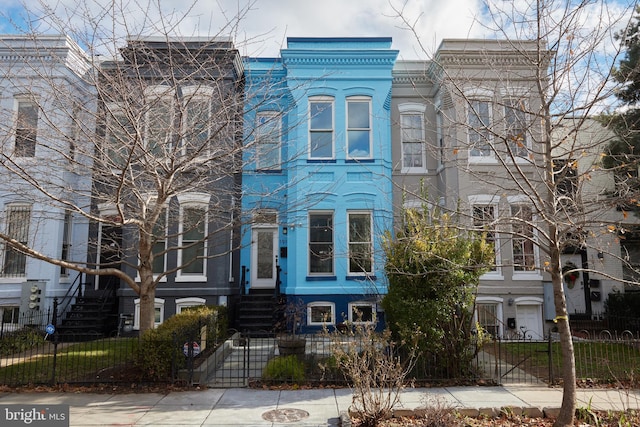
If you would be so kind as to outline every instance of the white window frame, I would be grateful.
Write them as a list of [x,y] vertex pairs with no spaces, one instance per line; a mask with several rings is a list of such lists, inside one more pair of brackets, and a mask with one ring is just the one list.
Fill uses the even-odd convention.
[[[470,162],[495,161],[495,153],[493,149],[493,136],[490,130],[493,122],[493,116],[492,112],[493,106],[492,98],[476,96],[468,100],[466,107],[466,115],[468,146],[468,156]],[[476,130],[471,122],[472,113],[476,118],[479,122],[484,118],[480,116],[476,103],[487,103],[487,118],[488,123],[483,123],[485,129]],[[482,146],[481,150],[488,150],[488,154],[474,154],[475,150],[481,149],[474,147],[474,135],[477,135],[478,143]]]
[[[37,148],[38,130],[40,119],[40,115],[39,106],[37,100],[27,96],[17,96],[14,101],[15,103],[15,117],[14,124],[15,128],[14,141],[14,148],[13,152],[16,158],[26,159],[37,157]],[[32,107],[35,111],[35,123],[28,123],[28,127],[20,126],[20,121],[21,113],[20,115],[21,106]],[[32,155],[30,146],[28,155],[19,155],[18,147],[19,143],[19,135],[22,129],[25,133],[20,139],[22,142],[26,142],[31,136],[27,134],[30,129],[33,133],[32,137],[33,139],[33,151]],[[30,127],[35,124],[35,128]]]
[[[513,280],[542,280],[542,276],[540,272],[540,259],[538,241],[538,235],[536,227],[532,226],[532,237],[534,264],[533,270],[515,270],[515,262],[513,254],[514,245],[513,240],[515,236],[512,227],[511,243],[513,276],[512,277]],[[518,196],[508,196],[507,199],[509,207],[509,214],[513,217],[513,207],[518,206],[530,206],[532,215],[531,222],[536,223],[536,216],[530,201],[527,197],[523,195]]]
[[[349,210],[347,213],[347,227],[346,231],[347,241],[347,250],[348,254],[347,259],[347,274],[351,276],[371,275],[375,271],[373,247],[374,247],[373,224],[373,212],[369,210]],[[369,271],[364,271],[360,270],[356,271],[351,271],[351,245],[361,245],[368,243],[369,245],[370,259],[371,267]],[[369,242],[359,241],[351,241],[351,232],[350,228],[351,222],[350,220],[352,215],[367,215],[369,218]]]
[[504,308],[503,310],[504,299],[500,297],[482,296],[477,296],[476,299],[476,308],[474,312],[474,324],[479,324],[479,319],[477,306],[482,304],[489,305],[496,305],[496,317],[498,329],[497,333],[497,337],[504,337]]
[[[20,305],[6,305],[4,306],[0,306],[0,323],[2,326],[4,332],[10,332],[19,329],[20,325]],[[11,322],[4,322],[4,318],[5,312],[7,309],[11,310]],[[12,315],[17,308],[17,316]]]
[[[164,239],[157,239],[156,244],[162,242],[164,247],[162,251],[166,251],[168,241],[167,237],[168,233],[169,210],[169,206],[166,204],[161,212],[161,216],[164,212]],[[166,252],[162,255],[163,263],[163,268],[166,272],[167,262],[167,254]],[[162,273],[158,273],[154,271],[153,272],[154,277],[158,277]],[[161,281],[166,281],[166,276],[164,276]],[[153,264],[152,269],[153,271]]]
[[[348,319],[349,323],[356,324],[373,324],[377,322],[377,304],[372,302],[366,301],[353,301],[348,304]],[[359,321],[355,318],[354,307],[361,307],[366,306],[371,307],[372,317],[372,321]]]
[[[335,303],[326,301],[315,301],[307,304],[307,326],[314,326],[335,325],[336,321]],[[313,321],[312,312],[315,307],[329,307],[331,319],[328,321],[323,320],[319,322]]]
[[436,127],[437,149],[437,170],[439,171],[444,168],[445,156],[445,144],[444,137],[443,120],[443,116],[442,111],[438,108],[436,111]]
[[[156,328],[163,323],[164,319],[164,310],[165,300],[160,298],[155,298],[154,303],[154,310],[159,311],[160,316],[159,322],[155,321],[155,316],[154,319],[154,328]],[[134,324],[133,328],[136,330],[140,330],[140,298],[136,298],[134,301]]]
[[[182,121],[183,120],[181,132],[182,137],[180,142],[181,146],[180,154],[187,157],[187,146],[186,135],[190,133],[192,126],[189,122],[188,106],[187,104],[192,102],[199,103],[204,101],[207,105],[208,111],[206,115],[207,119],[206,122],[209,123],[213,113],[213,105],[212,98],[214,94],[214,88],[207,86],[188,86],[183,88],[182,89],[182,97],[181,99],[183,111]],[[210,154],[210,142],[211,128],[208,124],[206,128],[207,149],[200,152],[196,159],[207,159]]]
[[[255,153],[255,164],[256,170],[280,170],[282,166],[281,151],[282,144],[281,139],[282,126],[281,122],[282,118],[280,113],[276,111],[262,111],[257,113],[256,118]],[[276,151],[275,162],[271,164],[262,165],[260,161],[264,158],[262,148],[267,148],[268,152]],[[265,118],[267,123],[275,125],[272,131],[265,134],[265,138],[262,137],[263,133],[261,132],[262,126],[261,118]],[[274,138],[273,132],[277,133]],[[265,157],[270,159],[270,156]]]
[[[507,119],[508,111],[514,111],[515,124],[519,121],[518,113],[522,114],[520,126],[521,126],[524,140],[520,148],[523,152],[512,151],[512,154],[516,161],[521,161],[529,158],[528,157],[530,152],[530,140],[527,123],[527,101],[519,97],[503,97],[504,109],[504,117],[505,153],[507,153],[507,157],[509,157],[509,145],[513,144],[510,140],[510,124]],[[523,104],[522,109],[514,108],[514,102]]]
[[198,297],[187,297],[183,298],[179,298],[175,300],[176,306],[176,314],[180,313],[187,308],[206,305],[206,299]]
[[[335,98],[328,96],[314,96],[308,98],[308,112],[309,116],[308,127],[309,132],[308,139],[308,159],[313,160],[331,160],[335,159]],[[329,103],[331,106],[331,128],[312,128],[312,121],[311,104],[314,103]],[[314,156],[312,148],[312,139],[311,135],[315,132],[330,132],[331,136],[331,156]]]
[[[63,224],[61,242],[61,252],[60,259],[64,261],[69,261],[72,243],[73,227],[73,213],[69,210],[65,210],[63,214]],[[69,269],[64,267],[60,267],[60,276],[65,278],[69,277]]]
[[131,143],[116,144],[115,148],[113,142],[118,142],[125,136],[124,132],[116,136],[116,141],[111,140],[115,126],[111,125],[117,116],[122,116],[127,120],[123,123],[119,123],[118,129],[121,130],[121,125],[132,125],[128,119],[125,107],[118,103],[105,103],[105,114],[104,118],[105,122],[104,143],[101,155],[104,163],[107,166],[112,170],[121,170],[126,167],[125,162],[128,158],[132,147]]
[[[479,278],[482,280],[503,280],[504,278],[502,270],[501,238],[496,224],[493,229],[494,239],[495,269],[485,273]],[[472,221],[475,221],[474,212],[474,208],[488,206],[493,207],[494,220],[498,220],[499,216],[499,208],[500,196],[490,195],[469,195],[470,214]]]
[[[10,221],[9,222],[10,212],[14,211],[18,212],[19,211],[28,212],[28,221],[26,225],[26,241],[23,241],[24,244],[28,245],[32,238],[31,233],[31,222],[33,218],[33,207],[30,203],[8,203],[4,209],[5,218],[4,219],[4,229],[6,234],[13,238],[22,237],[13,235],[9,229]],[[2,256],[0,258],[1,263],[0,273],[1,271],[0,277],[8,278],[17,277],[25,277],[27,272],[27,266],[29,258],[24,254],[19,253],[16,251],[17,255],[22,261],[24,267],[23,271],[15,273],[7,273],[6,270],[8,260],[7,257],[9,251],[13,251],[6,242],[3,246]]]
[[[369,96],[351,96],[346,98],[345,103],[345,126],[346,130],[345,147],[346,159],[351,160],[367,160],[373,158],[373,139],[372,130],[373,126],[372,124],[373,120],[372,109],[372,98]],[[351,127],[349,121],[349,110],[351,102],[366,103],[368,106],[368,127]],[[350,153],[350,140],[349,138],[350,132],[367,132],[368,136],[368,155],[364,156],[352,156]]]
[[[309,225],[308,244],[307,248],[308,270],[308,276],[332,276],[335,274],[336,242],[335,215],[335,211],[321,210],[316,211],[309,211],[307,220]],[[331,236],[332,238],[330,243],[331,247],[331,272],[311,272],[311,257],[312,253],[311,246],[313,243],[318,244],[326,244],[329,242],[311,242],[311,217],[314,215],[326,215],[330,216],[331,222]]]
[[[427,173],[427,155],[425,121],[424,116],[426,109],[426,105],[417,103],[405,103],[397,105],[400,115],[400,124],[401,160],[401,173]],[[417,141],[405,141],[404,139],[405,131],[404,133],[403,118],[406,116],[419,116],[421,125],[421,138]],[[418,144],[422,148],[420,153],[422,165],[421,167],[405,166],[405,148],[409,144]]]
[[[181,248],[183,244],[184,208],[196,208],[204,210],[205,214],[204,225],[203,258],[203,270],[202,274],[184,273],[182,269],[178,270],[176,276],[176,282],[205,282],[207,279],[207,250],[209,237],[208,234],[208,224],[209,220],[208,211],[208,207],[210,199],[210,195],[205,193],[189,193],[178,196],[179,208],[179,231],[178,244]],[[178,249],[177,262],[178,266],[182,266],[183,249]]]
[[[161,160],[169,155],[174,151],[173,143],[174,132],[175,106],[174,101],[175,93],[175,89],[167,85],[157,85],[147,87],[144,92],[146,106],[144,125],[144,143],[145,149],[148,155],[159,156]],[[160,141],[161,146],[155,147],[159,152],[155,153],[150,140],[150,135],[151,123],[157,123],[151,116],[151,111],[159,105],[168,101],[167,109],[169,113],[168,124],[166,132],[164,144]]]

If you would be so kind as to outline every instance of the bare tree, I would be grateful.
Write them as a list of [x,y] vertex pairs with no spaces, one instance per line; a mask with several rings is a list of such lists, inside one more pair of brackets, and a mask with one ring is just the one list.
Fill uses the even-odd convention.
[[[497,34],[497,40],[445,40],[434,53],[422,44],[429,63],[426,73],[438,91],[433,100],[438,118],[438,138],[444,144],[434,144],[433,151],[443,162],[429,195],[447,195],[447,208],[468,207],[468,224],[477,230],[487,232],[496,246],[496,268],[539,276],[538,288],[545,279],[552,283],[555,312],[554,324],[559,332],[562,354],[563,402],[556,426],[572,425],[576,406],[576,383],[575,362],[563,278],[569,271],[563,268],[562,255],[579,251],[617,254],[610,235],[621,219],[611,195],[611,181],[600,169],[601,155],[611,135],[601,132],[596,139],[591,117],[611,105],[614,86],[609,75],[621,51],[613,35],[629,23],[633,5],[610,4],[606,1],[566,2],[533,0],[522,2],[485,2],[479,23],[487,32]],[[617,275],[597,262],[575,266],[572,270],[611,278]],[[397,15],[414,34],[416,22],[405,16],[402,7],[396,7]],[[482,202],[491,209],[474,206],[474,195],[480,193],[491,199]],[[533,282],[514,282],[514,286],[535,286]]]
[[[244,97],[242,59],[230,38],[243,15],[251,8],[250,4],[229,18],[220,33],[203,37],[183,36],[180,32],[181,21],[188,19],[189,10],[183,15],[162,13],[161,4],[123,4],[115,0],[102,6],[87,2],[78,2],[71,13],[49,8],[44,1],[38,8],[26,11],[39,26],[27,28],[22,40],[31,40],[36,47],[28,53],[14,49],[21,69],[8,67],[5,77],[18,79],[26,70],[33,76],[31,85],[23,85],[21,95],[30,100],[39,120],[37,138],[33,138],[38,160],[25,164],[24,158],[36,154],[21,152],[16,137],[22,125],[6,128],[0,173],[10,177],[16,191],[50,209],[54,206],[89,221],[92,229],[88,260],[44,252],[5,228],[0,236],[10,250],[69,269],[100,277],[105,285],[112,277],[130,287],[140,298],[140,331],[154,326],[154,303],[156,287],[172,275],[187,281],[215,275],[227,286],[232,275],[231,254],[240,243],[237,231],[242,162]],[[56,58],[50,47],[41,43],[41,30],[68,35],[75,39],[72,55]],[[78,72],[79,79],[73,84],[52,74],[51,58]],[[84,91],[79,95],[72,84],[81,85]]]

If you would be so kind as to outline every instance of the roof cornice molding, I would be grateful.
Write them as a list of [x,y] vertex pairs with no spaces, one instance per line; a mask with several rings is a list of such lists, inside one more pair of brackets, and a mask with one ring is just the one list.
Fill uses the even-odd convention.
[[315,50],[311,51],[307,50],[295,50],[287,49],[282,51],[282,58],[284,63],[289,66],[294,65],[305,66],[378,66],[393,67],[399,51],[394,50],[382,51],[378,52],[368,51],[364,52],[360,51],[321,51]]

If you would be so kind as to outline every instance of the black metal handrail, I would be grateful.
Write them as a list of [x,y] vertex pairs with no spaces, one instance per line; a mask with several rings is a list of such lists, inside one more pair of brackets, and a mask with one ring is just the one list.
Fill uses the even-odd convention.
[[[84,273],[79,273],[71,284],[62,298],[58,305],[57,316],[56,320],[61,320],[61,319],[69,309],[71,305],[74,298],[82,298],[82,289],[84,282],[82,279]],[[76,287],[74,290],[74,285]]]

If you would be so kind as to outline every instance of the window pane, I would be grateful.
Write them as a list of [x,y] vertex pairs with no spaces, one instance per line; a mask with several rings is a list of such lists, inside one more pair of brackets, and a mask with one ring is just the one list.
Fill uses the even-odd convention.
[[370,103],[367,101],[347,101],[347,120],[348,156],[352,158],[367,158],[371,156],[370,139],[370,116],[369,111]]
[[257,119],[256,142],[256,165],[257,169],[274,169],[280,167],[280,117],[271,113],[267,114],[259,114]]
[[372,267],[371,229],[371,218],[369,214],[349,214],[349,272],[353,273],[372,272]]
[[402,114],[401,117],[401,122],[402,142],[419,142],[423,141],[422,115],[416,114]]
[[403,166],[407,168],[423,168],[423,143],[403,143]]
[[525,112],[521,101],[515,100],[507,100],[505,108],[506,134],[506,140],[511,153],[515,156],[525,157],[527,156]]
[[369,113],[369,101],[348,101],[348,127],[352,129],[357,128],[364,129],[368,129],[370,126],[369,122],[370,118]]
[[473,207],[473,216],[474,226],[480,233],[484,233],[486,242],[492,246],[494,250],[494,254],[492,262],[491,270],[496,271],[496,254],[495,229],[493,224],[492,224],[495,218],[494,206],[488,205],[485,206],[477,205]]
[[37,132],[38,112],[36,105],[28,102],[19,102],[16,127],[15,144],[15,155],[21,157],[31,157],[35,156],[36,136]]
[[313,130],[333,130],[333,123],[332,102],[310,102],[310,128]]
[[312,214],[309,218],[309,266],[310,273],[333,273],[333,219],[331,214]]
[[261,279],[274,279],[274,246],[273,242],[274,236],[272,230],[259,231],[257,233],[257,267],[258,269],[256,278]]
[[[187,248],[182,249],[182,260],[183,264],[190,262],[190,264],[181,269],[184,274],[204,274],[204,259],[202,258],[204,255],[204,242],[198,242]],[[192,262],[192,260],[196,260]]]
[[165,153],[171,151],[171,136],[172,116],[170,100],[161,98],[153,101],[147,113],[147,148],[148,152],[157,156],[161,156]]
[[324,306],[317,305],[310,307],[311,313],[311,323],[333,323],[333,316],[332,307],[328,305]]
[[[23,244],[28,244],[28,237],[31,212],[31,208],[26,206],[10,207],[7,210],[7,219],[6,230],[8,235]],[[4,264],[4,275],[24,275],[26,268],[26,255],[6,245]]]
[[374,318],[373,313],[373,306],[368,304],[366,305],[352,305],[352,317],[353,321],[358,322],[372,322]]
[[310,152],[311,157],[324,158],[330,158],[333,156],[332,147],[332,132],[317,132],[317,131],[310,134],[311,142]]
[[186,127],[184,131],[185,154],[190,155],[194,154],[201,155],[206,155],[206,150],[208,142],[209,132],[210,102],[205,99],[191,99],[186,106],[185,112],[187,117],[186,122]]
[[490,134],[489,130],[490,118],[489,111],[490,103],[487,101],[470,101],[468,116],[469,134],[469,142],[471,146],[471,156],[487,156],[491,154],[491,148],[489,144]]
[[534,236],[533,227],[530,223],[533,217],[531,207],[526,205],[511,205],[512,216],[515,218],[512,228],[513,234],[512,242],[514,270],[519,271],[531,271],[535,270],[535,266],[534,245],[533,240]]

